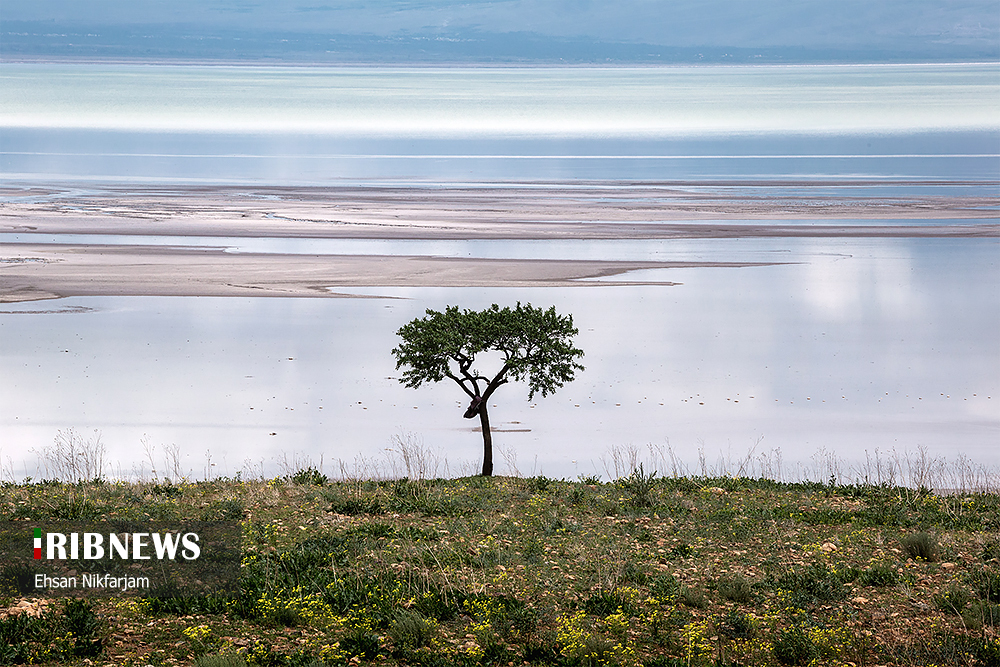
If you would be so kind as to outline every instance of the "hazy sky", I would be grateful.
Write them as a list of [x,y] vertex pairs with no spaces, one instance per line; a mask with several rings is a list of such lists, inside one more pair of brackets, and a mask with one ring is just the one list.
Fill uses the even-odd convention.
[[147,58],[270,59],[312,61],[473,61],[662,62],[784,60],[855,61],[994,60],[1000,57],[1000,3],[996,0],[826,0],[618,0],[609,3],[586,0],[416,0],[405,2],[378,2],[311,0],[35,0],[21,3],[5,2],[0,20],[0,51],[4,58],[60,56]]

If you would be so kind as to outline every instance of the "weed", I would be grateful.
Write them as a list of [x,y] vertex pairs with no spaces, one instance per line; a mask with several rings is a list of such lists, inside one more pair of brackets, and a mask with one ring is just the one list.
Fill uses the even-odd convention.
[[524,481],[528,491],[534,493],[546,493],[554,481],[542,475],[538,475],[538,476],[527,478]]
[[301,469],[288,476],[287,480],[295,484],[323,486],[329,482],[329,478],[313,466],[308,466],[307,468]]
[[927,562],[934,562],[938,560],[939,552],[940,551],[937,539],[932,535],[928,533],[916,533],[904,537],[901,542],[904,551],[907,555],[915,560]]
[[669,574],[657,573],[651,577],[648,583],[649,591],[651,595],[657,598],[665,600],[675,598],[678,594],[680,590],[680,585],[677,579]]
[[974,587],[977,593],[982,600],[1000,602],[1000,571],[990,568],[976,570],[969,573],[966,578]]
[[672,558],[688,558],[694,556],[695,552],[694,548],[689,543],[682,542],[673,548],[667,553],[667,557]]
[[619,610],[624,602],[620,596],[608,591],[601,591],[585,600],[584,608],[587,614],[603,617],[613,614]]
[[378,498],[374,497],[369,498],[343,497],[338,494],[330,499],[330,506],[329,510],[331,513],[350,516],[365,514],[381,514],[385,512],[381,505]]
[[455,603],[459,595],[452,595],[450,600],[441,590],[431,590],[426,592],[415,600],[414,608],[423,615],[443,622],[453,620],[458,614],[458,610]]
[[781,631],[773,643],[773,650],[775,658],[783,665],[807,665],[820,656],[819,648],[802,627],[795,626]]
[[72,599],[67,602],[64,611],[66,629],[71,633],[75,640],[73,652],[76,656],[86,658],[95,657],[103,651],[103,640],[97,636],[100,629],[100,623],[89,602],[82,599]]
[[961,611],[963,623],[969,628],[973,630],[980,630],[983,626],[994,627],[1000,625],[1000,605],[988,601],[978,600],[972,602],[967,608]]
[[803,568],[787,571],[775,582],[778,587],[788,591],[792,596],[792,603],[798,605],[820,601],[831,601],[843,599],[846,595],[846,591],[840,578],[824,564],[815,563]]
[[857,579],[858,583],[865,586],[880,587],[898,585],[901,580],[898,570],[894,565],[887,563],[879,563],[861,572]]
[[755,632],[755,626],[752,618],[746,614],[735,609],[731,609],[719,623],[719,628],[720,634],[729,639],[748,639],[754,636]]
[[686,606],[698,609],[704,609],[708,607],[709,601],[702,590],[686,587],[681,587],[678,597],[678,601]]
[[346,653],[345,657],[349,660],[356,657],[362,658],[366,660],[374,660],[379,654],[380,645],[378,636],[363,629],[356,629],[340,641],[340,648]]
[[429,646],[437,634],[438,625],[433,621],[425,618],[418,613],[400,609],[391,623],[388,630],[388,634],[397,650],[402,649],[414,649]]
[[992,561],[1000,561],[1000,540],[990,540],[983,545],[982,554],[982,560],[987,562]]
[[229,653],[221,654],[206,655],[196,658],[194,662],[195,667],[247,667],[248,663],[244,657],[238,654]]
[[968,605],[972,601],[973,597],[968,589],[953,584],[945,590],[934,595],[932,599],[935,607],[947,613],[960,614]]
[[749,604],[754,598],[751,582],[741,574],[737,573],[732,575],[724,577],[720,577],[716,582],[716,588],[721,598],[742,604]]
[[244,512],[244,507],[241,501],[231,498],[212,503],[205,511],[200,519],[204,521],[238,521],[242,520]]
[[654,506],[655,502],[653,492],[656,487],[656,471],[646,475],[644,472],[642,463],[631,474],[618,480],[615,484],[627,493],[627,505],[633,508],[642,509]]

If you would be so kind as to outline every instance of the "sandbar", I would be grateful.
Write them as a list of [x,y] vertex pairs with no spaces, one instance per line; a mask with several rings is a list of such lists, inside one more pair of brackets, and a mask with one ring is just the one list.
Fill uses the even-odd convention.
[[980,196],[928,196],[885,197],[835,196],[793,184],[731,184],[727,185],[580,183],[572,184],[422,187],[106,187],[76,188],[42,187],[0,189],[0,233],[16,233],[18,241],[4,243],[0,256],[0,302],[103,295],[340,297],[359,296],[336,288],[417,286],[472,287],[671,285],[670,281],[601,280],[637,269],[762,266],[756,262],[681,262],[495,259],[413,256],[228,253],[222,249],[177,245],[116,245],[110,237],[108,243],[45,242],[43,234],[62,234],[287,238],[435,239],[641,239],[775,237],[1000,237],[1000,198]]

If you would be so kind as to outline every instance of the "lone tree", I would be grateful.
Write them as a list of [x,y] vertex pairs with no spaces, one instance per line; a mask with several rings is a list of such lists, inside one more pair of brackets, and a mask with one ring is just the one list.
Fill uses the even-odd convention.
[[[440,312],[427,309],[425,317],[412,320],[397,331],[403,342],[391,351],[396,357],[396,369],[405,368],[399,382],[414,389],[426,382],[437,382],[450,377],[472,400],[463,417],[469,419],[479,416],[484,444],[482,476],[491,476],[493,471],[492,441],[487,402],[498,387],[512,380],[527,381],[529,388],[528,401],[538,392],[544,397],[565,383],[573,380],[575,371],[584,369],[575,359],[584,355],[583,351],[574,347],[570,338],[578,333],[570,315],[559,316],[553,307],[546,310],[519,303],[514,309],[493,304],[490,308],[478,312],[451,306]],[[478,353],[499,353],[503,366],[494,376],[482,375],[473,365]]]

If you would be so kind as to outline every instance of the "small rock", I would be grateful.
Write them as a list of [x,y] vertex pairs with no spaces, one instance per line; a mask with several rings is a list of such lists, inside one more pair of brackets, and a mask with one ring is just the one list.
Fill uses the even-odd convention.
[[957,566],[955,565],[957,564],[949,562],[945,562],[940,564],[941,569],[949,570],[953,569]]
[[830,542],[824,542],[821,546],[821,550],[828,553],[837,550],[836,545]]
[[859,596],[857,597],[856,597],[851,600],[853,603],[860,604],[864,604],[869,602],[870,601],[866,598]]

